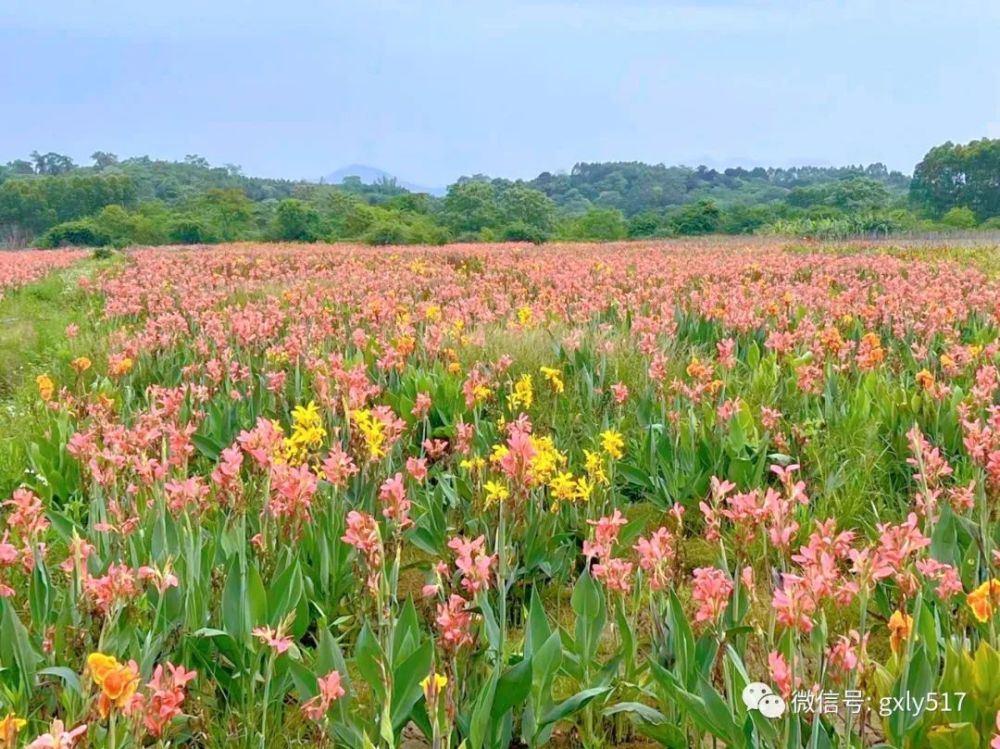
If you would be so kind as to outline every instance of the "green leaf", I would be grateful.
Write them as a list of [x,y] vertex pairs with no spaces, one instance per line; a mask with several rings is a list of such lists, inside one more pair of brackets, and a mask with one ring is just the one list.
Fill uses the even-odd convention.
[[267,596],[268,604],[268,621],[271,626],[276,626],[291,612],[295,610],[303,592],[303,583],[300,565],[297,558],[276,578],[272,582]]
[[420,683],[430,672],[433,654],[433,646],[431,640],[425,640],[422,645],[407,658],[393,673],[392,706],[391,710],[393,729],[398,732],[408,722],[411,711],[423,694]]
[[48,667],[38,671],[38,676],[53,676],[62,680],[66,686],[81,696],[82,690],[80,680],[78,674],[67,667]]
[[491,717],[495,720],[499,719],[508,711],[520,705],[527,699],[531,689],[532,675],[532,658],[526,658],[502,674],[497,685],[497,692],[491,710]]
[[927,735],[930,749],[978,749],[981,745],[980,734],[971,723],[951,723],[953,724],[934,726]]
[[386,697],[384,680],[381,666],[383,659],[381,647],[366,622],[359,634],[355,649],[355,665],[362,676],[372,689],[379,702],[384,702]]
[[580,691],[546,711],[541,717],[538,724],[538,729],[542,729],[548,725],[553,724],[574,714],[580,710],[593,700],[611,691],[611,687],[594,687]]

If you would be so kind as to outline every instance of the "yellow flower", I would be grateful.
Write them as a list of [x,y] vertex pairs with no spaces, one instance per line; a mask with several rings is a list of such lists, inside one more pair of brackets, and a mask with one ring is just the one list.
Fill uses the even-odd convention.
[[528,306],[522,306],[517,312],[518,321],[523,326],[527,326],[531,323],[532,317],[532,309]]
[[533,384],[531,374],[525,373],[518,379],[514,385],[513,391],[508,398],[508,402],[512,410],[522,408],[526,410],[530,409],[533,402]]
[[486,463],[485,459],[480,456],[475,456],[471,458],[463,459],[460,463],[460,467],[463,469],[473,473],[478,471],[485,467]]
[[484,488],[486,492],[486,504],[491,505],[495,502],[501,502],[510,498],[510,493],[505,485],[497,481],[490,480],[484,483]]
[[99,713],[106,718],[112,707],[125,708],[138,688],[139,676],[138,670],[134,662],[123,664],[113,657],[95,652],[88,656],[87,665],[94,683],[102,689],[98,704]]
[[92,364],[89,358],[81,356],[72,360],[71,365],[78,373],[82,373],[90,368]]
[[571,472],[560,472],[552,478],[548,485],[553,499],[563,501],[571,501],[577,497],[577,484]]
[[55,385],[52,379],[46,374],[41,374],[36,379],[36,383],[39,393],[41,399],[46,402],[51,400],[55,389]]
[[581,500],[585,501],[591,498],[595,485],[594,481],[582,476],[576,480],[576,487],[575,498]]
[[566,464],[566,457],[556,449],[551,437],[539,437],[533,436],[529,438],[536,452],[531,461],[531,475],[535,482],[541,484],[547,483],[559,467]]
[[383,423],[372,415],[371,411],[363,409],[353,411],[355,422],[362,434],[371,459],[381,458],[384,454],[385,432]]
[[426,697],[430,700],[435,695],[439,694],[442,689],[447,685],[448,681],[446,676],[435,672],[433,675],[428,675],[419,683]]
[[508,454],[509,450],[507,446],[502,444],[497,444],[492,447],[490,458],[490,462],[497,464]]
[[612,430],[608,430],[600,434],[603,450],[616,460],[621,459],[623,455],[624,441],[623,437],[619,432]]
[[604,462],[599,452],[584,449],[585,460],[584,467],[592,482],[607,485],[609,481],[604,469]]
[[473,387],[473,397],[478,402],[482,402],[488,399],[492,394],[492,390],[483,384],[480,384]]
[[558,394],[563,394],[565,387],[561,372],[559,369],[543,366],[539,369],[543,376],[551,385],[553,391]]
[[994,579],[983,583],[973,591],[967,595],[966,602],[975,617],[979,622],[984,623],[992,617],[996,607],[1000,600],[1000,580]]
[[933,387],[935,380],[934,376],[928,369],[923,369],[917,373],[915,378],[918,385],[925,390],[928,390]]
[[130,357],[123,357],[109,362],[109,371],[112,376],[122,376],[128,373],[133,368],[134,362]]
[[26,726],[27,721],[16,717],[13,713],[9,713],[6,717],[0,720],[0,747],[14,746],[17,733]]
[[428,321],[435,322],[440,321],[442,314],[440,306],[436,305],[429,305],[425,311],[425,317]]
[[898,655],[901,651],[912,631],[913,627],[913,618],[899,610],[896,610],[889,619],[888,626],[890,633],[890,645],[892,652]]

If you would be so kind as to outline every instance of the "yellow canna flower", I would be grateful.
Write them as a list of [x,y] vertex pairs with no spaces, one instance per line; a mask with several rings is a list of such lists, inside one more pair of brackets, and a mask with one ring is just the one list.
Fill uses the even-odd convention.
[[617,460],[623,456],[624,440],[623,436],[619,432],[612,430],[607,430],[600,434],[601,439],[602,449],[612,457]]
[[27,721],[16,717],[13,713],[9,713],[6,717],[0,720],[0,747],[14,747],[17,733],[26,726]]
[[565,387],[562,377],[562,373],[559,369],[544,366],[539,369],[543,376],[549,383],[553,391],[557,394],[563,394]]
[[92,364],[91,360],[86,357],[82,356],[74,359],[71,363],[72,368],[79,373],[81,373],[89,369]]
[[979,622],[984,623],[992,617],[998,604],[1000,604],[1000,580],[993,579],[983,583],[973,591],[967,595],[966,602],[975,617]]
[[484,483],[484,488],[486,492],[486,505],[491,505],[495,502],[501,502],[510,498],[510,493],[505,485],[495,480],[490,480]]
[[95,651],[89,655],[87,661],[87,667],[95,684],[102,690],[98,703],[98,708],[102,717],[106,717],[112,707],[125,708],[137,689],[139,681],[138,668],[134,662],[123,664],[113,657]]
[[913,618],[909,615],[897,609],[889,619],[888,626],[890,630],[890,645],[892,652],[898,655],[901,651],[912,631],[913,627]]
[[36,383],[40,397],[44,401],[50,401],[54,393],[55,385],[52,379],[46,374],[41,374],[36,377]]
[[421,687],[428,699],[431,699],[434,695],[439,694],[442,689],[447,685],[448,681],[447,676],[437,673],[435,673],[424,678],[420,683]]

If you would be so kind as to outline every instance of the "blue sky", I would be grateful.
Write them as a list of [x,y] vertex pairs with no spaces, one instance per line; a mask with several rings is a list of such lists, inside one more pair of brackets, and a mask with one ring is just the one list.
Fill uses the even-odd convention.
[[611,0],[479,2],[364,0],[345,2],[210,0],[2,0],[0,13],[0,161],[23,156],[34,149],[60,151],[86,163],[94,149],[173,159],[197,152],[215,163],[238,163],[249,174],[311,179],[351,162],[371,164],[423,185],[445,185],[464,173],[530,178],[543,170],[569,169],[576,161],[623,160],[692,164],[838,164],[880,161],[907,173],[932,144],[1000,135],[1000,3],[967,1],[777,2]]

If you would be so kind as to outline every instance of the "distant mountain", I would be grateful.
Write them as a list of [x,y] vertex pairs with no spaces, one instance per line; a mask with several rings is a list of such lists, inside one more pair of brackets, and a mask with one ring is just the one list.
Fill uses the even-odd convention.
[[359,177],[364,184],[372,184],[382,179],[395,179],[399,186],[411,192],[426,193],[437,196],[443,196],[446,192],[446,188],[440,187],[429,187],[413,183],[399,178],[379,168],[361,164],[351,164],[329,173],[321,179],[325,184],[340,184],[348,177]]

